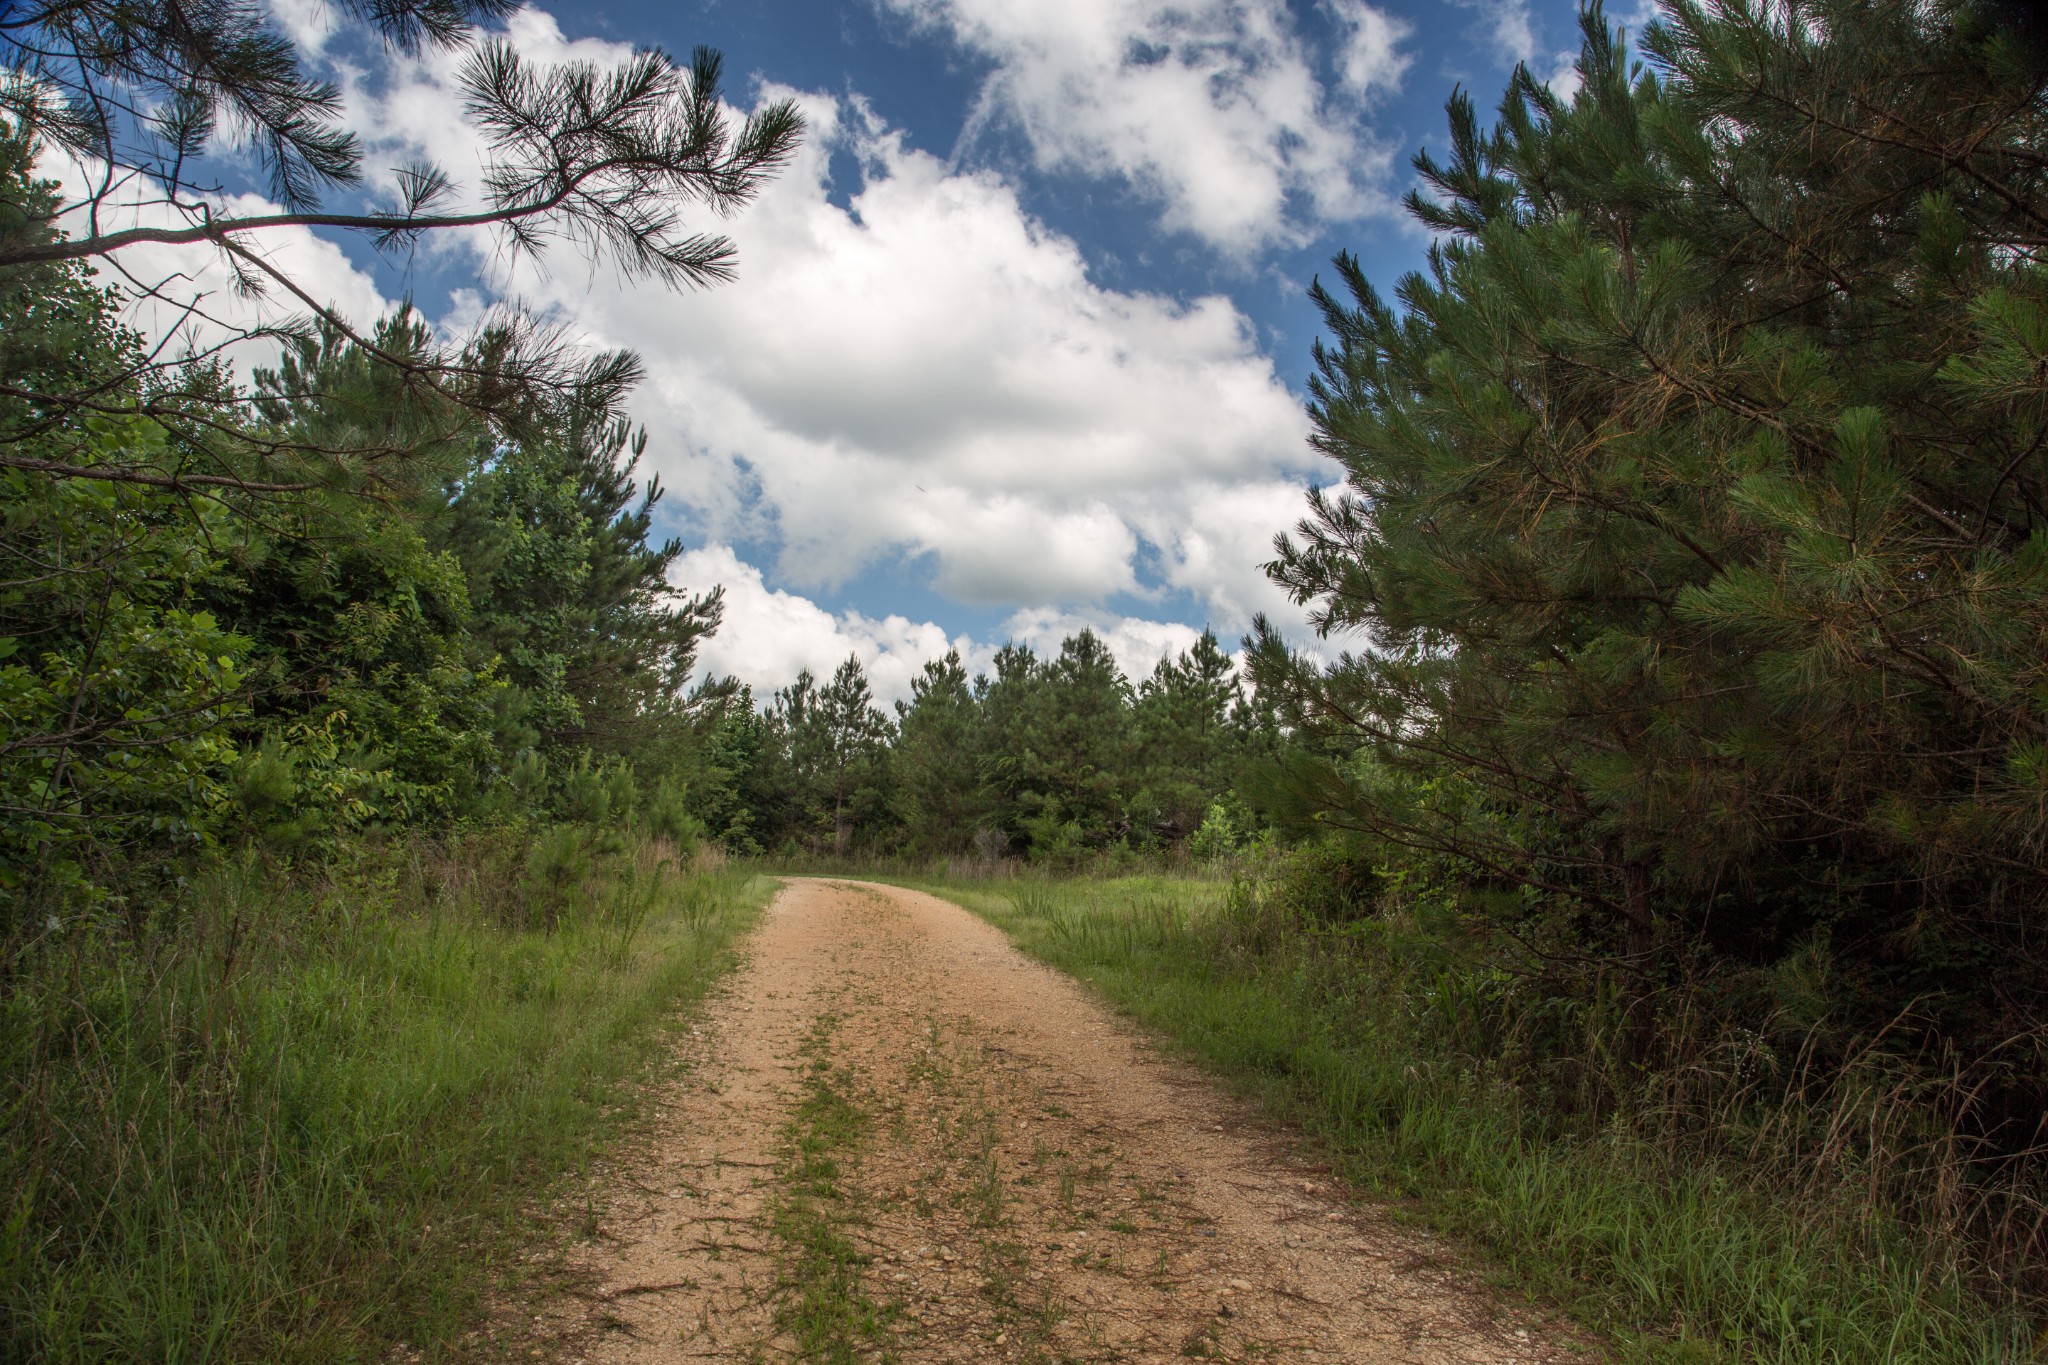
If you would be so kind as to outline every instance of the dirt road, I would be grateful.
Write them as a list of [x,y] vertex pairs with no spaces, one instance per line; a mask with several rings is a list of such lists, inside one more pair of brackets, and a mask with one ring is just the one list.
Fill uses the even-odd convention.
[[796,880],[777,899],[747,946],[749,955],[692,1039],[700,1061],[660,1099],[656,1126],[606,1177],[590,1238],[572,1251],[576,1285],[533,1315],[532,1354],[586,1362],[782,1361],[1121,1361],[1563,1362],[1585,1359],[1510,1311],[1426,1239],[1354,1206],[1291,1142],[1154,1048],[1071,981],[1022,957],[991,927],[951,904],[908,891],[856,883]]

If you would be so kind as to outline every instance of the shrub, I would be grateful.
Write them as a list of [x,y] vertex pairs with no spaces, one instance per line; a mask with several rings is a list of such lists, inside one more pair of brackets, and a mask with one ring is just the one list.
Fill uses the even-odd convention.
[[1380,907],[1384,891],[1383,878],[1374,854],[1358,842],[1339,838],[1327,838],[1289,849],[1276,863],[1267,893],[1283,915],[1302,923],[1344,924],[1370,916]]

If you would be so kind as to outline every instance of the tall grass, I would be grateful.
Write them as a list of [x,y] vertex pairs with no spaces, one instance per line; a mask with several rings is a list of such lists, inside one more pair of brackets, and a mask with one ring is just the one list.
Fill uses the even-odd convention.
[[651,844],[594,857],[573,888],[549,887],[539,916],[526,841],[503,836],[366,849],[315,876],[292,876],[250,860],[217,868],[138,930],[75,925],[15,946],[0,1002],[0,1358],[63,1361],[351,1360],[380,1357],[400,1338],[430,1350],[453,1339],[507,1240],[520,1203],[587,1158],[662,1034],[656,1024],[705,990],[770,884],[738,871],[678,868]]
[[1709,1135],[1649,1106],[1571,1113],[1510,1065],[1512,1012],[1500,1009],[1500,983],[1452,964],[1405,961],[1372,925],[1337,934],[1281,933],[1252,921],[1218,882],[1139,879],[927,885],[1002,926],[1024,949],[1096,985],[1114,1002],[1327,1143],[1349,1177],[1486,1251],[1499,1273],[1607,1334],[1619,1359],[1648,1362],[1768,1362],[1772,1365],[2014,1365],[2039,1359],[2025,1306],[1971,1242],[1939,1224],[1905,1218],[1855,1179],[1818,1180],[1811,1151],[1793,1160],[1784,1144],[1736,1140],[1768,1126],[1828,1128],[1854,1109],[1852,1093],[1840,1113],[1807,1118],[1730,1106]]

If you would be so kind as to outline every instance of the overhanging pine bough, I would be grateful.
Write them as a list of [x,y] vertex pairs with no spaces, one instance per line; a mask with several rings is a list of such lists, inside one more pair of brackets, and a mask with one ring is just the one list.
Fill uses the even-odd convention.
[[[685,225],[692,209],[722,217],[748,201],[795,149],[802,123],[791,102],[774,103],[735,125],[719,102],[720,57],[699,48],[686,73],[659,51],[641,51],[612,71],[577,62],[539,70],[498,39],[476,42],[475,24],[510,12],[508,0],[372,0],[339,6],[399,51],[476,45],[460,72],[467,116],[489,155],[479,202],[465,206],[446,172],[423,162],[397,170],[398,203],[388,211],[336,212],[321,208],[321,192],[363,183],[362,148],[340,125],[340,91],[309,74],[263,8],[233,0],[144,4],[92,0],[19,6],[0,19],[0,107],[22,136],[60,146],[91,171],[93,187],[80,203],[0,205],[0,269],[85,261],[111,268],[134,294],[154,297],[204,317],[203,297],[128,274],[118,253],[134,245],[211,245],[223,255],[238,289],[258,295],[280,289],[304,314],[290,321],[236,330],[237,336],[305,337],[325,324],[457,407],[500,421],[517,421],[540,405],[556,410],[613,404],[639,374],[630,355],[571,359],[560,335],[515,316],[499,316],[467,343],[387,354],[264,254],[263,235],[287,227],[364,232],[381,251],[407,247],[434,231],[495,228],[512,252],[539,254],[559,240],[674,288],[728,280],[734,261],[730,240]],[[262,458],[313,453],[337,462],[373,464],[389,451],[284,451],[257,423],[221,422],[217,402],[177,401],[176,363],[153,351],[138,371],[30,396],[47,413],[142,412],[135,390],[152,390],[147,414],[173,428],[204,470],[93,465],[93,477],[162,483],[198,492],[223,480],[254,490],[295,485],[251,470],[222,446],[232,442]],[[238,217],[218,214],[218,187],[197,179],[223,128],[258,157],[282,212]],[[0,442],[0,461],[53,477],[76,477],[71,461],[18,458]],[[112,224],[141,185],[140,210],[182,222]],[[58,212],[87,224],[69,238],[55,231]]]

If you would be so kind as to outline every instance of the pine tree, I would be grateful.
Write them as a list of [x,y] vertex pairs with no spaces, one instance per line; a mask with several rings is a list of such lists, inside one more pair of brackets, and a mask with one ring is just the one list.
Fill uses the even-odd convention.
[[1489,131],[1463,94],[1450,103],[1450,159],[1420,158],[1411,211],[1440,240],[1390,304],[1341,256],[1341,292],[1314,291],[1331,335],[1311,386],[1316,446],[1342,465],[1344,487],[1320,493],[1272,569],[1324,634],[1369,646],[1318,669],[1262,625],[1253,673],[1310,743],[1365,745],[1371,761],[1303,765],[1295,776],[1327,820],[1454,859],[1475,877],[1527,888],[1526,913],[1605,951],[1625,986],[1637,1055],[1652,1047],[1655,993],[1681,942],[1760,962],[1816,937],[1858,968],[1875,1015],[1916,996],[1944,1002],[1949,1027],[1988,1043],[2039,1021],[2044,978],[2030,925],[2043,912],[2048,793],[2048,277],[2037,263],[2048,244],[2048,66],[2035,36],[1992,6],[1948,0],[1732,0],[1668,5],[1637,66],[1596,9],[1586,14],[1580,88],[1566,100],[1521,70]]
[[817,703],[818,688],[815,676],[806,668],[788,686],[775,690],[762,717],[760,747],[745,782],[746,797],[763,845],[772,849],[799,843],[816,846],[820,821],[824,741]]
[[974,686],[981,732],[976,758],[976,775],[988,807],[989,842],[1006,848],[1019,832],[1029,797],[1027,783],[1037,764],[1031,745],[1031,728],[1044,682],[1040,662],[1029,645],[1004,644],[994,657],[992,674],[977,675]]
[[847,658],[823,687],[806,668],[791,685],[777,691],[764,718],[759,761],[748,783],[749,794],[770,846],[793,842],[814,852],[846,853],[861,829],[887,808],[885,763],[892,729],[886,716],[874,705],[870,686],[856,655]]
[[[690,225],[696,209],[715,217],[747,203],[794,151],[803,126],[792,102],[780,100],[736,121],[721,97],[722,58],[700,47],[684,69],[659,50],[638,50],[614,70],[579,61],[540,68],[476,26],[516,8],[509,0],[341,0],[337,7],[370,38],[396,51],[467,50],[459,75],[469,127],[490,168],[470,198],[443,169],[420,161],[395,168],[396,201],[325,207],[324,195],[357,190],[368,177],[362,143],[344,127],[340,86],[312,73],[268,9],[247,0],[23,0],[0,23],[0,122],[79,161],[91,190],[72,204],[0,188],[0,267],[103,261],[134,245],[195,246],[216,252],[245,296],[274,295],[295,312],[246,334],[308,338],[331,328],[438,399],[504,424],[614,405],[641,373],[631,354],[578,355],[555,330],[511,311],[495,315],[470,339],[386,353],[279,263],[264,241],[282,228],[313,228],[360,235],[380,250],[405,249],[438,232],[496,230],[506,251],[535,255],[562,241],[669,288],[708,286],[732,277],[735,251],[728,238]],[[171,351],[134,350],[121,371],[31,389],[35,402],[59,414],[145,414],[179,437],[170,462],[67,458],[0,443],[0,464],[48,478],[90,477],[206,495],[223,487],[276,494],[299,490],[306,480],[262,465],[264,456],[326,455],[331,478],[392,454],[383,446],[275,447],[238,394],[212,394],[193,404]],[[213,181],[223,151],[242,154],[267,177],[277,208],[236,213]],[[172,305],[204,303],[185,274],[133,283]],[[86,229],[66,236],[50,229],[65,213]]]
[[1158,831],[1172,842],[1184,839],[1200,828],[1211,802],[1232,788],[1239,743],[1230,723],[1233,707],[1243,703],[1232,665],[1213,633],[1205,631],[1194,647],[1171,659],[1163,658],[1139,689],[1134,708],[1133,727],[1141,755],[1139,770]]
[[886,806],[882,783],[885,756],[892,729],[886,716],[874,704],[871,688],[857,656],[851,655],[838,667],[830,683],[819,693],[816,711],[823,739],[823,784],[830,798],[830,827],[834,854],[846,854],[856,829]]
[[633,476],[646,440],[621,417],[602,412],[581,414],[561,429],[493,447],[452,500],[445,542],[461,556],[474,586],[478,633],[504,659],[506,676],[522,690],[523,721],[543,748],[587,747],[639,761],[659,742],[661,727],[686,717],[686,690],[700,640],[714,632],[723,613],[720,592],[689,595],[670,586],[667,572],[682,549],[680,540],[650,541],[654,510],[663,494],[657,479],[640,489]]
[[[381,470],[374,504],[343,488],[308,490],[273,508],[241,550],[237,589],[221,596],[222,616],[265,645],[259,656],[274,666],[265,714],[345,711],[365,742],[393,757],[398,774],[445,807],[463,780],[485,779],[530,748],[564,759],[585,751],[632,762],[649,779],[688,760],[696,731],[688,685],[698,641],[718,624],[719,596],[680,594],[666,580],[680,543],[648,541],[660,485],[639,489],[633,477],[642,442],[616,414],[586,410],[557,425],[530,423],[525,439],[497,439],[475,415],[405,382],[402,373],[331,327],[287,346],[278,368],[257,372],[255,392],[287,444],[319,451],[339,443],[399,453]],[[372,344],[383,354],[409,354],[429,344],[426,324],[405,309],[376,328]],[[316,476],[323,460],[312,455],[302,468]]]
[[1103,640],[1086,629],[1063,641],[1059,654],[1041,665],[1039,685],[1030,695],[1020,739],[1018,778],[1024,821],[1036,849],[1056,842],[1098,847],[1130,834],[1125,812],[1131,777],[1130,689]]
[[988,806],[978,771],[980,717],[976,699],[958,651],[949,651],[945,658],[928,662],[913,681],[911,701],[897,703],[898,735],[890,760],[894,808],[902,823],[905,842],[914,852],[955,853],[966,849],[978,829],[983,828]]

